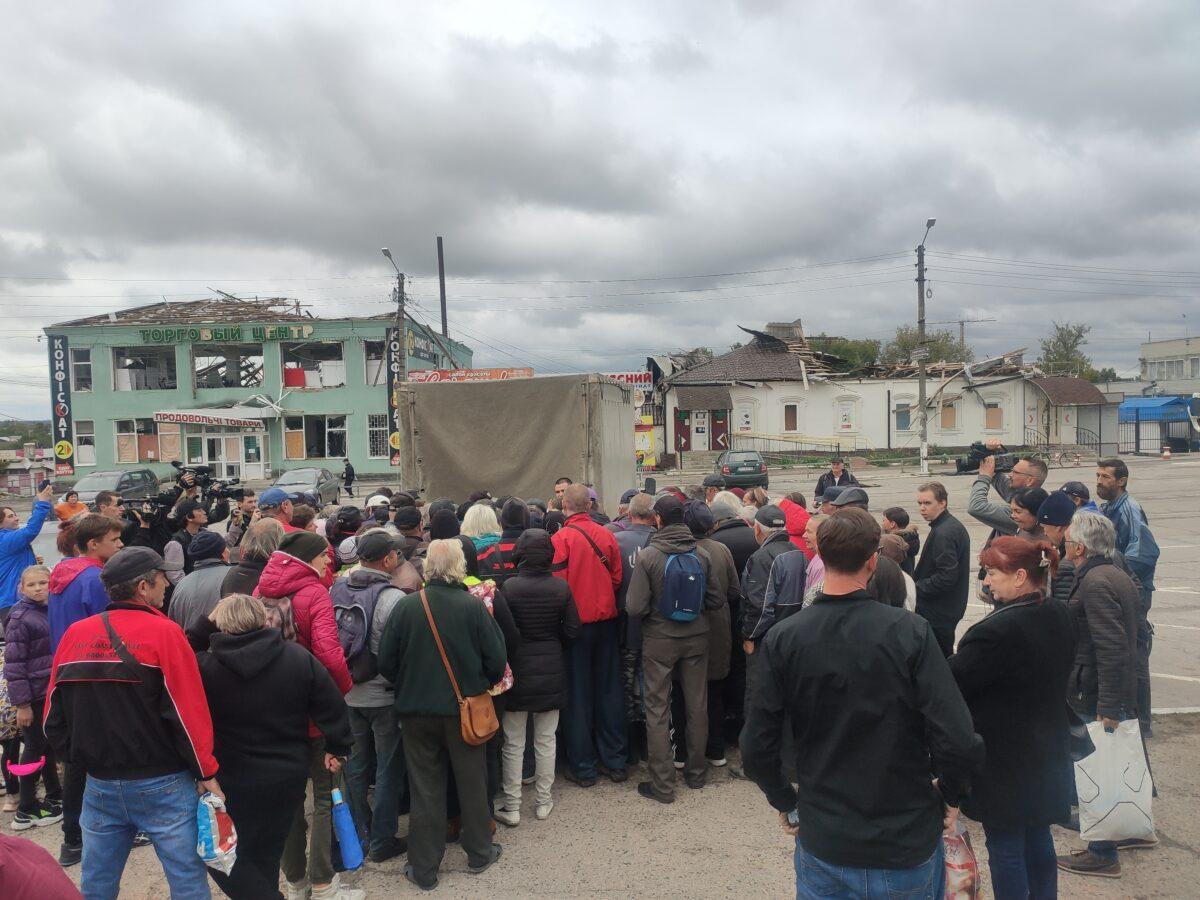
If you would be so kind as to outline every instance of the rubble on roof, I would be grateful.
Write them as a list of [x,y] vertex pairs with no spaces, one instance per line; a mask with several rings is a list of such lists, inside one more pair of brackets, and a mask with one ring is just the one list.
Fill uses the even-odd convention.
[[243,299],[225,297],[192,301],[156,303],[58,323],[54,327],[101,325],[158,325],[168,322],[172,324],[253,323],[251,322],[313,320],[313,315],[301,311],[299,301],[283,298]]
[[[1026,374],[1035,371],[1034,367],[1025,365],[1023,358],[1027,348],[1020,348],[997,356],[970,363],[937,361],[926,363],[926,372],[929,377],[942,378],[966,372],[971,376],[997,376]],[[879,377],[898,378],[912,378],[918,376],[918,365],[914,362],[905,362],[891,365],[879,365],[872,368],[870,373]]]

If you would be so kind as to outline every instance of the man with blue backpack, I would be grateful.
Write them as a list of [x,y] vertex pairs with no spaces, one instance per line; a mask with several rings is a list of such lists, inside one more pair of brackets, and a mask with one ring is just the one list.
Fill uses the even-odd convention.
[[[381,862],[406,852],[406,841],[396,836],[401,795],[406,791],[407,776],[393,687],[379,672],[377,655],[383,630],[391,611],[405,593],[392,585],[392,574],[402,562],[403,538],[376,528],[355,538],[355,549],[361,565],[346,576],[338,578],[330,588],[338,634],[354,685],[346,695],[355,746],[346,766],[347,798],[361,833],[369,838],[365,848],[371,861]],[[369,768],[374,759],[374,809],[368,802]]]
[[707,551],[697,546],[697,540],[684,522],[684,506],[676,497],[666,495],[653,504],[658,530],[637,556],[626,597],[626,611],[631,618],[642,617],[642,650],[650,780],[638,784],[639,795],[664,803],[674,802],[675,769],[669,734],[669,716],[673,674],[683,692],[687,720],[685,782],[689,788],[698,789],[704,786],[706,775],[708,638],[709,618],[702,614],[708,609],[719,609],[727,600],[712,575],[712,562]]

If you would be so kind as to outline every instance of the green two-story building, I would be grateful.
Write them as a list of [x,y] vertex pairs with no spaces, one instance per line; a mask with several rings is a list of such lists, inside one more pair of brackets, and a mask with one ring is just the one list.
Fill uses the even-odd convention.
[[154,304],[47,326],[57,475],[80,477],[98,470],[144,467],[166,476],[172,461],[213,466],[217,478],[265,479],[289,468],[320,466],[340,472],[341,460],[348,457],[360,474],[389,472],[399,437],[389,405],[390,389],[403,376],[402,357],[407,359],[407,370],[471,368],[472,350],[409,319],[401,341],[396,317],[316,318],[300,311],[294,301],[226,299]]

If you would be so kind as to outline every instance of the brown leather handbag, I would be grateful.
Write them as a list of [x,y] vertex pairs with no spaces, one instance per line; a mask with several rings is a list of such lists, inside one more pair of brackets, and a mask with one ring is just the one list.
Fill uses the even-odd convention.
[[420,592],[420,597],[428,621],[459,706],[462,739],[469,745],[477,746],[487,743],[498,731],[500,727],[491,696],[486,692],[475,696],[467,697],[463,696],[445,651],[424,588]]

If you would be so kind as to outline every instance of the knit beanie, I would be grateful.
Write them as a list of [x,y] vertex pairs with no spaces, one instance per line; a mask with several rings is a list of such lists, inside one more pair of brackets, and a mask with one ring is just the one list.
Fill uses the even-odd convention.
[[460,534],[460,523],[454,512],[449,509],[441,509],[434,513],[430,521],[430,539],[435,540],[453,538]]
[[279,550],[284,553],[307,563],[313,560],[327,549],[328,543],[325,539],[313,533],[305,531],[297,531],[286,534],[280,543]]

